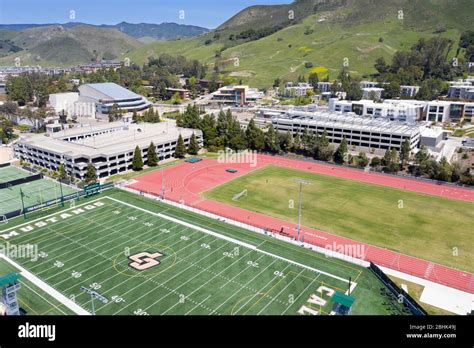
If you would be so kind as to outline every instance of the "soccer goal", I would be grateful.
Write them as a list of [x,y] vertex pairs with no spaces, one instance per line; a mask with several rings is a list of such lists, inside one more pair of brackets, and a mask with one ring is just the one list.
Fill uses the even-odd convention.
[[241,192],[234,195],[232,199],[234,201],[236,201],[245,196],[247,196],[247,194],[248,190],[246,189]]

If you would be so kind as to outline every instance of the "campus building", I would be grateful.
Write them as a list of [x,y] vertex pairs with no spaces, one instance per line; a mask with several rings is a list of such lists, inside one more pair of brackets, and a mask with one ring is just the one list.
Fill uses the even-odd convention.
[[146,164],[149,144],[153,141],[160,161],[171,158],[175,152],[178,136],[182,135],[185,145],[187,146],[193,133],[201,147],[203,142],[202,131],[192,129],[178,128],[173,120],[154,124],[147,123],[135,124],[126,124],[122,122],[114,122],[91,126],[73,128],[47,135],[42,134],[28,135],[21,138],[14,144],[14,152],[16,157],[37,166],[58,171],[60,165],[64,164],[68,173],[78,179],[83,180],[86,173],[86,169],[89,162],[93,164],[97,171],[97,176],[102,179],[115,174],[125,172],[132,169],[132,163],[135,147],[138,146],[141,150],[143,160]]
[[403,123],[380,119],[372,119],[351,114],[345,114],[325,112],[317,112],[313,113],[294,111],[278,116],[272,117],[272,123],[276,130],[282,132],[286,132],[290,131],[295,136],[298,134],[302,135],[305,130],[316,133],[320,136],[326,131],[328,139],[331,143],[339,144],[345,136],[349,145],[366,148],[381,149],[395,149],[399,151],[405,139],[409,140],[411,149],[415,148],[419,145],[422,127],[421,126],[409,125]]
[[294,84],[291,82],[287,82],[284,89],[284,93],[283,93],[285,97],[296,97],[307,96],[309,92],[313,92],[314,90],[313,86],[308,83],[300,83]]
[[424,106],[413,103],[404,103],[400,101],[396,103],[378,103],[371,100],[350,101],[340,100],[336,98],[332,98],[329,100],[328,109],[330,112],[349,113],[354,113],[360,116],[375,118],[375,119],[382,118],[393,121],[406,122],[404,123],[412,124],[422,119],[423,115]]
[[238,106],[255,105],[257,101],[263,98],[264,94],[256,89],[248,86],[242,85],[230,85],[219,88],[216,92],[212,93],[212,101],[218,104],[231,105]]
[[112,106],[117,105],[118,109],[123,113],[137,111],[142,111],[148,109],[152,104],[144,97],[114,83],[95,83],[91,84],[85,84],[78,87],[78,92],[72,92],[52,94],[49,97],[49,104],[54,108],[57,113],[65,112],[70,117],[74,116],[87,117],[108,118],[107,114]]

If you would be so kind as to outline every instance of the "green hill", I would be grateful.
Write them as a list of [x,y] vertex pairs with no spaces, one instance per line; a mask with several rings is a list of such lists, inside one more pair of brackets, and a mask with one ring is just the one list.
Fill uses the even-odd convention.
[[[216,60],[216,51],[221,51],[221,57],[217,60],[221,70],[253,86],[267,87],[278,77],[285,79],[293,79],[302,74],[308,75],[312,70],[334,77],[342,66],[347,62],[349,70],[358,75],[365,75],[374,72],[373,64],[376,58],[382,56],[388,59],[398,50],[407,50],[420,38],[438,35],[456,40],[452,55],[456,52],[458,40],[461,32],[468,29],[474,29],[474,23],[468,15],[474,13],[474,2],[470,0],[343,0],[330,2],[316,8],[316,13],[310,13],[303,19],[259,40],[239,42],[230,42],[225,35],[253,26],[257,22],[270,26],[284,23],[282,18],[271,13],[287,13],[288,9],[285,5],[257,7],[253,6],[241,12],[222,25],[215,31],[196,38],[163,42],[155,42],[136,49],[128,54],[132,61],[142,64],[150,57],[157,56],[165,52],[171,54],[182,54],[190,58],[200,59],[209,65],[211,72]],[[300,6],[313,4],[313,0],[301,0],[294,3]],[[304,63],[312,64],[313,68],[306,68]],[[274,8],[269,12],[264,10]],[[216,39],[216,32],[220,34]]]
[[0,58],[0,65],[13,65],[15,57],[19,57],[22,65],[32,64],[51,65],[69,66],[81,63],[85,63],[100,59],[123,59],[126,53],[141,46],[142,43],[114,29],[105,29],[87,25],[78,25],[69,29],[59,25],[52,25],[54,26],[32,28],[23,31],[12,37],[11,41],[22,50],[13,54]]

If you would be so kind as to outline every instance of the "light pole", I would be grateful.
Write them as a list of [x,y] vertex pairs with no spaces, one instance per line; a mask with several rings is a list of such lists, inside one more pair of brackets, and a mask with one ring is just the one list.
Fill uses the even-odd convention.
[[[164,170],[162,166],[161,169],[161,182],[162,198],[164,201],[165,197],[165,189],[164,174]],[[163,150],[159,152],[160,158],[161,158],[162,156],[164,161],[164,152]]]
[[[302,210],[302,189],[303,185],[310,185],[310,182],[306,181],[302,179],[293,179],[294,182],[299,184],[299,200],[298,217],[297,236],[297,241],[300,241],[301,226]],[[304,236],[303,238],[303,243],[304,241]]]
[[92,313],[90,314],[95,315],[95,312],[94,299],[97,299],[101,302],[105,304],[107,304],[109,300],[95,291],[85,287],[82,287],[81,286],[80,291],[85,293],[90,294],[91,297]]

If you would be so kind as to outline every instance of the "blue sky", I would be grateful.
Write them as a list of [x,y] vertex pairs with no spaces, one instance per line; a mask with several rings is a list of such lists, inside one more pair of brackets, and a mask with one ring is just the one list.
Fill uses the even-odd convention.
[[[291,3],[291,0],[0,0],[0,24],[37,23],[63,23],[73,21],[95,24],[115,24],[122,21],[133,23],[150,23],[173,22],[214,28],[245,7],[258,4],[280,4]],[[180,11],[184,11],[184,19],[179,19]],[[70,11],[74,11],[75,19],[70,18]]]

